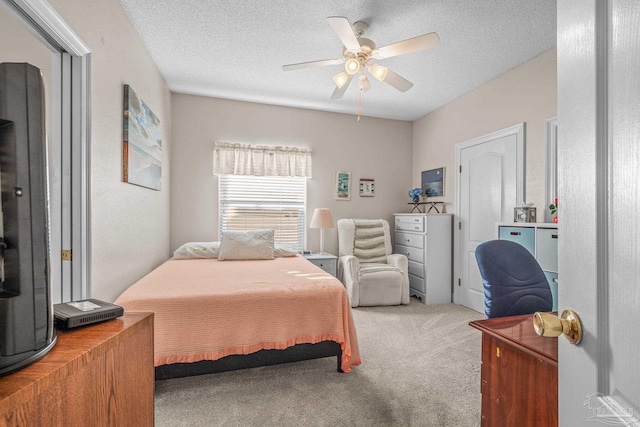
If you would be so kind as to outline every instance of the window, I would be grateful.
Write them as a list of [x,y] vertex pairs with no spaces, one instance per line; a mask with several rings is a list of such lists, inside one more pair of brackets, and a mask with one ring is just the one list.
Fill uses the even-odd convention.
[[288,245],[301,252],[305,246],[306,190],[306,177],[274,177],[231,175],[219,175],[219,231],[242,231],[258,229],[273,229],[276,242]]

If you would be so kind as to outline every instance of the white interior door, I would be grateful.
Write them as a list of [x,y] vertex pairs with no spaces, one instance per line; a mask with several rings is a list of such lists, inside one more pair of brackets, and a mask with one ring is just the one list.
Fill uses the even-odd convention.
[[482,282],[475,258],[475,249],[480,243],[496,238],[496,223],[512,220],[513,208],[522,203],[524,190],[524,123],[479,138],[456,145],[456,152],[458,173],[457,188],[458,199],[456,204],[458,216],[457,237],[457,257],[458,285],[454,293],[454,301],[480,312],[484,312],[484,294]]
[[638,33],[640,2],[634,0],[558,0],[558,134],[559,224],[562,229],[562,238],[559,242],[559,266],[562,285],[559,289],[559,309],[575,309],[582,321],[584,336],[582,343],[574,345],[559,337],[559,420],[561,426],[604,425],[640,425],[640,328],[640,175],[640,40]]

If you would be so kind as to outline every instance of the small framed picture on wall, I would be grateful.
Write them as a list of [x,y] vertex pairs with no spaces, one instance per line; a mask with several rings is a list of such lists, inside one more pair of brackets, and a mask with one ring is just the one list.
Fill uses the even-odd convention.
[[441,166],[441,168],[424,171],[421,174],[421,181],[423,193],[426,197],[433,197],[444,196],[444,190],[445,168]]
[[350,200],[350,189],[351,173],[347,171],[338,171],[336,174],[336,197],[335,195],[336,200]]
[[374,179],[365,178],[361,178],[359,182],[359,195],[362,197],[373,197],[375,193],[375,183]]

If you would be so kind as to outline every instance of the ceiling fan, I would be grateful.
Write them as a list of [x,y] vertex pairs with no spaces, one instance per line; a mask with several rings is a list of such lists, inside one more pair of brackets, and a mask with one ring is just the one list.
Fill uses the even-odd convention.
[[364,71],[368,71],[373,77],[392,86],[402,92],[409,90],[414,84],[383,65],[374,64],[374,60],[382,59],[436,47],[440,42],[439,36],[434,32],[394,43],[378,48],[372,40],[362,37],[368,28],[368,24],[361,21],[355,22],[352,27],[347,18],[338,16],[327,17],[329,23],[344,45],[342,56],[338,58],[284,65],[282,70],[287,71],[318,66],[322,66],[345,63],[344,70],[333,77],[336,87],[330,99],[338,99],[342,97],[353,78],[358,75],[360,92],[365,92],[370,89],[370,83]]

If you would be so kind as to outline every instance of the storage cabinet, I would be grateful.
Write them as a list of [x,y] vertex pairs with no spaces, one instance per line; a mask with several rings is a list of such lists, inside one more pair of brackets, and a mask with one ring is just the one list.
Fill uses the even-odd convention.
[[125,313],[122,317],[102,323],[59,332],[57,344],[44,358],[21,370],[0,379],[0,426],[42,426],[154,426],[154,416],[153,313]]
[[336,276],[337,262],[337,257],[331,254],[325,253],[319,253],[317,254],[305,254],[304,257],[312,263],[325,271],[335,277]]
[[410,295],[418,297],[425,303],[450,303],[452,292],[452,214],[395,214],[394,253],[403,254],[408,257],[408,268],[410,287]]
[[554,337],[540,337],[535,334],[530,315],[524,315],[489,319],[470,322],[471,326],[482,331],[482,351],[481,384],[482,401],[481,408],[481,427],[504,427],[537,426],[554,427],[558,425],[558,373],[557,369],[558,339]]
[[558,286],[558,231],[557,224],[549,223],[500,223],[498,226],[498,238],[502,240],[509,240],[520,244],[528,250],[535,257],[545,274],[549,283],[553,298],[553,312],[558,310],[557,298]]

